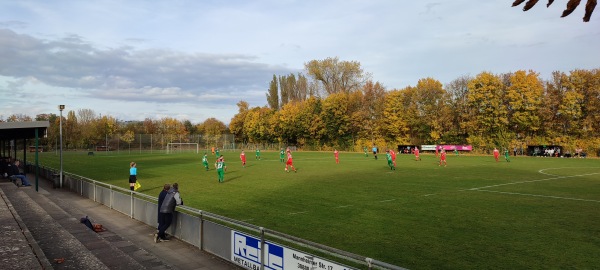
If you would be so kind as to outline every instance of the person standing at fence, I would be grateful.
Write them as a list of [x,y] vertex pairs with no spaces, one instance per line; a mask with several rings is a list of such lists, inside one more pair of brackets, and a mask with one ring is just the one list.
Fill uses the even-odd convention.
[[206,172],[207,171],[209,170],[209,166],[207,154],[205,153],[202,159],[202,163],[205,168]]
[[242,150],[240,155],[240,159],[242,163],[242,165],[245,169],[246,161],[246,156],[244,150]]
[[[158,200],[158,214],[157,219],[158,225],[157,230],[160,230],[161,226],[164,222],[164,215],[160,210],[162,204],[163,204],[165,197],[170,189],[171,187],[172,186],[168,183],[165,183],[163,187],[163,190],[159,193]],[[159,234],[158,233],[154,234],[155,240],[157,236]]]
[[261,160],[261,153],[259,148],[256,149],[256,154],[255,158],[258,160]]
[[167,193],[161,205],[159,210],[163,218],[159,228],[159,231],[154,240],[155,242],[164,241],[169,241],[165,233],[171,224],[173,219],[173,214],[177,205],[183,205],[183,201],[178,190],[178,183],[174,183]]
[[135,162],[131,162],[130,165],[130,174],[129,178],[130,190],[134,191],[136,180],[137,182],[137,169],[136,164]]
[[224,182],[224,174],[226,170],[226,164],[225,164],[223,156],[220,156],[216,163],[215,162],[215,167],[217,171],[219,184]]

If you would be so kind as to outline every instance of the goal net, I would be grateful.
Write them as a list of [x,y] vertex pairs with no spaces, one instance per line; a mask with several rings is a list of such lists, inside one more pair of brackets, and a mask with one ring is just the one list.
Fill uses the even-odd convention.
[[166,152],[167,154],[180,153],[194,153],[198,154],[199,152],[199,144],[197,143],[168,143],[167,145]]

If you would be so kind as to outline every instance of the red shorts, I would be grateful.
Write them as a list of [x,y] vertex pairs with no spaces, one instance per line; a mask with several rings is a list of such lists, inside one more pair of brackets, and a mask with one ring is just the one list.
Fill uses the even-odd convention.
[[286,163],[286,165],[293,165],[293,160],[292,159],[288,159]]

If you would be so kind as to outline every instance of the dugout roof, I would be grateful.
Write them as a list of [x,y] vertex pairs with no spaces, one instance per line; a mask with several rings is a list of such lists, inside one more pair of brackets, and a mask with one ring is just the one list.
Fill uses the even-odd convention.
[[35,130],[38,129],[38,138],[45,137],[46,132],[49,125],[49,121],[33,121],[29,122],[0,122],[0,140],[26,139],[30,139],[35,138]]

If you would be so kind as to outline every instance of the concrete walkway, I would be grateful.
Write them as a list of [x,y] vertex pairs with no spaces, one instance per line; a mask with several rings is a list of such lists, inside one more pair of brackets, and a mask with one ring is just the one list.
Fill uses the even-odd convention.
[[[75,193],[59,189],[53,189],[49,181],[40,178],[37,193],[33,175],[27,175],[33,185],[29,187],[18,187],[6,180],[0,183],[0,224],[4,240],[0,243],[0,269],[122,269],[126,270],[137,269],[197,269],[212,270],[239,269],[237,266],[200,250],[196,247],[175,239],[167,242],[154,243],[153,238],[154,228],[131,218],[105,206],[82,197]],[[106,231],[97,234],[78,221],[82,216],[87,216],[95,223],[102,224]]]

